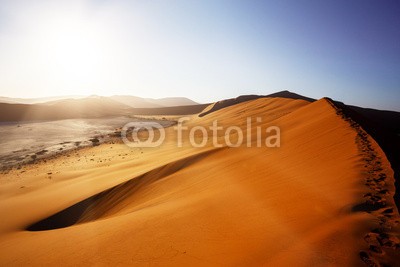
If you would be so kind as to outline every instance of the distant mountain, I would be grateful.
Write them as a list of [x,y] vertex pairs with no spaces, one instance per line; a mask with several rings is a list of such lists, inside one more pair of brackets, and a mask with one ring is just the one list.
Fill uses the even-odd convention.
[[138,108],[151,108],[162,107],[164,106],[154,103],[150,102],[152,101],[147,101],[147,99],[139,97],[126,95],[114,95],[116,96],[111,96],[110,99],[121,103],[131,107]]
[[87,97],[88,96],[75,95],[72,95],[68,96],[58,96],[39,98],[16,98],[4,97],[0,97],[0,103],[12,103],[17,104],[15,103],[24,104],[34,104],[43,103],[65,99],[79,99]]
[[186,106],[196,105],[200,104],[188,98],[182,97],[168,97],[166,98],[154,99],[146,98],[147,101],[151,103],[157,104],[166,107]]
[[[197,103],[187,98],[183,97],[170,97],[157,99],[147,98],[143,98],[135,96],[125,95],[113,95],[115,96],[105,97],[128,106],[136,108],[152,108],[169,107],[184,106],[197,105]],[[84,96],[73,95],[69,96],[60,96],[41,98],[18,98],[0,97],[0,103],[21,104],[53,104],[66,99],[74,100],[86,98],[93,98],[100,97],[95,95],[91,96]]]
[[129,106],[136,108],[151,108],[170,107],[183,106],[196,105],[199,104],[187,98],[183,97],[171,97],[158,99],[146,98],[142,98],[134,96],[127,96],[118,95],[114,96],[109,97],[114,100]]
[[0,121],[19,121],[42,120],[52,120],[78,118],[94,118],[132,114],[132,108],[108,98],[100,97],[88,97],[90,98],[78,99],[72,99],[60,100],[44,104],[20,104],[0,103]]
[[[208,104],[197,104],[190,99],[177,97],[178,98],[148,99],[132,96],[113,96],[109,97],[93,96],[78,99],[72,98],[63,99],[55,98],[51,98],[53,100],[38,104],[4,103],[0,103],[0,121],[24,121],[68,119],[79,118],[97,118],[111,116],[136,115],[181,115],[194,114],[202,111]],[[11,102],[10,98],[5,100]],[[188,105],[194,103],[194,105]],[[19,99],[14,100],[19,101]],[[28,102],[28,100],[23,101]]]

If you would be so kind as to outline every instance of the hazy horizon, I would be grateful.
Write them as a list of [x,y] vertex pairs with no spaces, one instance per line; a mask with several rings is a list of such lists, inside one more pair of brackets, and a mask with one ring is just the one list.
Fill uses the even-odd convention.
[[63,1],[0,1],[0,96],[19,98],[31,98],[70,95],[130,95],[147,98],[184,97],[203,103],[250,94],[265,95],[279,91],[286,90],[317,99],[327,96],[346,103],[366,107],[399,111],[400,87],[400,32],[400,3],[393,1],[380,2],[372,1],[331,1],[327,2],[307,1],[184,1]]

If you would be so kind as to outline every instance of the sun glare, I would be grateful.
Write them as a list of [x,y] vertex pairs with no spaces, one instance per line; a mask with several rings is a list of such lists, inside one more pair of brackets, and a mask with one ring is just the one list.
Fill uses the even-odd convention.
[[113,48],[111,34],[102,24],[94,23],[90,20],[77,17],[60,17],[50,23],[42,22],[47,25],[33,36],[36,50],[43,67],[43,71],[52,75],[52,79],[67,86],[75,87],[78,83],[80,88],[75,88],[76,92],[82,94],[90,94],[95,82],[104,75],[105,69],[110,65],[108,61],[111,53],[115,53],[115,48]]
[[93,33],[83,28],[83,29],[76,25],[76,27],[70,28],[59,29],[55,36],[50,40],[52,51],[49,53],[50,59],[54,59],[54,62],[65,72],[75,77],[86,73],[89,71],[95,71],[98,65],[98,61],[101,56],[99,46],[103,45],[99,40],[98,36],[93,36]]
[[77,79],[82,82],[85,78],[90,77],[99,71],[100,62],[102,55],[101,51],[105,44],[105,40],[98,34],[98,30],[88,26],[82,21],[71,23],[67,23],[56,28],[49,33],[48,43],[49,51],[47,59],[62,72],[69,77],[73,79]]

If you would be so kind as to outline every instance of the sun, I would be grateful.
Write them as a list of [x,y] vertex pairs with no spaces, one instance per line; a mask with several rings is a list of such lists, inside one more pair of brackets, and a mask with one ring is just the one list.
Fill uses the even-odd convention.
[[44,67],[45,72],[52,76],[52,79],[66,87],[71,87],[72,92],[82,94],[89,94],[98,80],[105,75],[106,69],[111,64],[108,62],[113,49],[110,35],[107,29],[86,19],[76,17],[72,18],[62,18],[52,19],[51,24],[48,24],[36,38],[37,47],[40,47],[40,59]]
[[49,35],[49,47],[48,60],[51,61],[53,66],[57,67],[59,71],[63,73],[72,79],[77,79],[81,81],[92,78],[93,75],[99,72],[100,63],[102,56],[102,49],[104,45],[104,41],[101,35],[98,34],[97,29],[95,29],[82,22],[70,22],[59,27]]

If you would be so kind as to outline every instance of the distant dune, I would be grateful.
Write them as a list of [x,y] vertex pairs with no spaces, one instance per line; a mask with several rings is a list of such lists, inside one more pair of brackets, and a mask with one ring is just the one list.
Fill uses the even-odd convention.
[[122,103],[126,105],[130,106],[134,108],[156,108],[167,107],[186,106],[190,105],[191,106],[197,105],[199,104],[187,98],[181,97],[173,97],[156,99],[148,98],[142,98],[134,96],[111,96],[110,98],[114,100]]
[[6,122],[13,121],[51,120],[69,119],[78,118],[96,118],[112,116],[131,115],[185,115],[198,113],[204,109],[207,105],[202,104],[175,106],[176,104],[185,103],[196,103],[182,98],[160,99],[160,103],[171,106],[167,107],[156,104],[157,100],[146,101],[142,98],[121,96],[119,97],[103,97],[93,96],[80,99],[67,99],[55,100],[40,104],[20,104],[0,103],[0,121]]
[[70,95],[68,96],[56,96],[52,97],[34,98],[16,98],[4,97],[0,97],[0,103],[5,103],[24,104],[39,104],[54,101],[66,99],[79,99],[84,98],[87,96],[75,95]]
[[162,105],[148,101],[146,99],[134,96],[124,96],[121,95],[117,96],[111,96],[110,98],[116,101],[124,104],[131,107],[138,108],[153,108],[162,107]]
[[[129,106],[137,108],[143,108],[166,107],[181,106],[190,105],[194,105],[199,104],[185,97],[171,97],[155,99],[151,98],[143,98],[135,96],[125,95],[113,95],[115,96],[106,97]],[[0,103],[25,104],[49,104],[64,100],[80,99],[85,98],[97,98],[100,96],[86,96],[73,95],[69,96],[59,96],[39,98],[20,98],[0,97]]]
[[107,98],[96,98],[74,99],[61,100],[48,104],[12,104],[0,103],[0,121],[19,121],[42,120],[54,120],[76,118],[93,118],[124,115],[130,114],[129,111],[132,108]]
[[146,98],[147,101],[166,107],[185,106],[192,106],[200,104],[190,99],[183,97],[166,97],[168,98],[152,99]]
[[[5,265],[83,265],[184,266],[384,266],[397,266],[399,257],[399,214],[393,198],[395,191],[394,173],[384,152],[375,140],[350,116],[346,106],[342,106],[327,98],[311,102],[301,98],[263,97],[249,96],[210,105],[201,117],[194,115],[184,126],[209,126],[216,118],[221,126],[236,126],[246,132],[247,127],[246,118],[263,118],[257,123],[251,125],[250,142],[236,147],[215,147],[210,140],[202,149],[189,146],[189,131],[183,133],[184,146],[177,149],[175,129],[167,128],[167,141],[159,148],[130,148],[123,144],[105,144],[52,159],[0,175],[0,213],[2,217],[0,225],[0,264]],[[273,125],[281,128],[281,147],[256,147],[258,127],[264,128]],[[223,144],[228,135],[220,130],[217,141]],[[235,142],[240,137],[232,132],[228,137]],[[261,133],[262,141],[269,135],[263,129]],[[194,135],[196,141],[201,140],[201,135]]]

